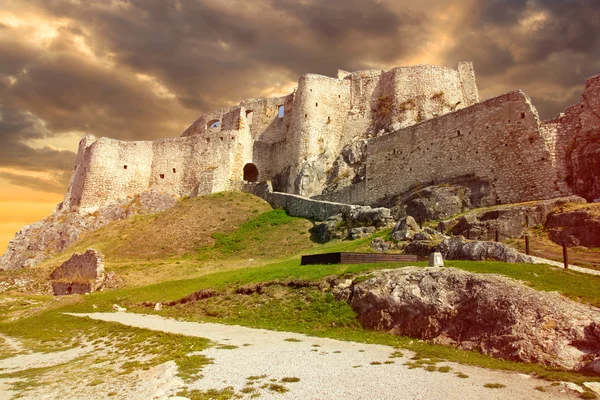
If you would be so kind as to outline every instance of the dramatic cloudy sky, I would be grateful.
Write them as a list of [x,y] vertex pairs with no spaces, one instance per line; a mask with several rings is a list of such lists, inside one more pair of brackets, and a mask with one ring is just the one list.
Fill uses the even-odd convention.
[[309,72],[333,76],[336,69],[355,70],[427,63],[456,67],[458,60],[473,60],[482,100],[520,87],[531,97],[543,118],[549,118],[577,100],[586,77],[600,73],[600,8],[597,0],[428,0],[412,1],[388,0],[0,0],[0,252],[19,227],[47,215],[66,190],[79,137],[88,134],[125,139],[147,139],[178,136],[200,113],[239,102],[245,98],[267,97],[291,92],[299,75]]

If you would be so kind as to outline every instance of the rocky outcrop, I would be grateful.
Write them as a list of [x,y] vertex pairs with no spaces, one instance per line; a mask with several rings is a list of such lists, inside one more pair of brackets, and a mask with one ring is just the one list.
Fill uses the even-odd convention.
[[425,268],[410,267],[401,269],[372,272],[373,277],[365,281],[335,290],[336,296],[347,300],[356,312],[363,327],[415,337],[436,343],[457,345],[461,349],[476,350],[494,357],[530,363],[536,363],[572,370],[589,370],[600,374],[600,313],[598,309],[569,300],[557,293],[539,292],[509,278],[488,274],[477,274],[451,268]]
[[413,217],[407,216],[400,219],[394,227],[391,234],[392,238],[397,241],[401,241],[408,240],[414,237],[415,234],[421,231],[417,223]]
[[580,204],[585,203],[585,199],[577,196],[571,196],[556,199],[541,201],[532,204],[497,206],[490,210],[474,211],[459,217],[440,222],[438,226],[441,231],[457,235],[461,235],[470,239],[487,240],[494,240],[497,230],[500,240],[521,237],[528,227],[546,224],[549,216],[555,207],[569,203]]
[[367,139],[360,139],[350,143],[343,147],[339,155],[333,163],[331,168],[328,172],[326,180],[326,186],[322,193],[324,195],[333,193],[345,187],[355,184],[364,180],[366,170],[365,165],[367,150]]
[[83,233],[93,231],[113,221],[124,219],[137,214],[148,214],[163,211],[175,205],[177,200],[171,196],[153,191],[149,191],[102,208],[80,210],[62,209],[61,203],[50,216],[37,222],[22,228],[10,242],[7,250],[0,260],[0,270],[9,270],[35,266],[52,255],[64,250],[76,241]]
[[491,260],[512,263],[533,263],[533,259],[502,243],[489,241],[475,241],[467,240],[461,236],[442,239],[441,241],[435,239],[425,240],[413,240],[403,246],[404,253],[424,256],[428,256],[433,252],[439,252],[443,255],[444,259],[451,260],[461,260],[484,261]]
[[315,224],[311,231],[312,236],[315,241],[319,243],[325,243],[334,239],[359,239],[370,235],[374,233],[379,229],[385,228],[390,226],[395,222],[390,215],[390,210],[385,208],[372,208],[368,206],[355,206],[355,207],[333,216],[323,222]]
[[585,208],[550,215],[546,224],[550,239],[559,244],[566,243],[567,246],[600,247],[600,206],[592,205]]
[[470,209],[495,205],[497,201],[497,196],[492,185],[488,182],[472,177],[461,177],[448,182],[423,187],[419,187],[397,196],[380,201],[376,205],[390,208],[394,217],[398,219],[404,216],[411,216],[418,221],[436,220],[446,218],[466,211]]

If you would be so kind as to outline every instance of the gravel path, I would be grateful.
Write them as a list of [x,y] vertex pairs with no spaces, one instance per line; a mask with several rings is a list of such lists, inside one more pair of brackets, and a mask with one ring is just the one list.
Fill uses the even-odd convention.
[[[535,256],[531,256],[535,264],[545,264],[550,265],[555,267],[564,268],[564,263],[551,260]],[[600,276],[600,270],[596,270],[589,268],[585,268],[570,264],[569,265],[569,269],[575,271],[592,275]]]
[[[437,366],[448,365],[453,369],[447,373],[426,371],[421,368],[409,369],[404,363],[409,362],[409,352],[403,350],[404,358],[388,358],[396,350],[388,346],[341,341],[307,336],[298,334],[209,323],[182,322],[157,316],[120,312],[114,313],[71,314],[78,316],[120,323],[135,327],[207,338],[217,343],[238,346],[233,349],[219,349],[218,345],[202,352],[213,359],[213,363],[202,369],[203,378],[191,384],[188,388],[203,390],[232,387],[238,392],[248,384],[247,377],[266,375],[255,382],[254,387],[266,386],[285,377],[301,378],[299,382],[282,383],[290,391],[283,394],[275,393],[266,388],[258,390],[262,399],[453,399],[461,400],[476,399],[520,399],[577,398],[576,393],[521,374],[489,370],[452,363],[441,363]],[[483,386],[489,383],[500,383],[506,387],[495,389],[488,389]],[[462,379],[456,376],[457,371],[467,374],[470,378]],[[535,386],[544,386],[547,391],[543,392],[536,390]]]

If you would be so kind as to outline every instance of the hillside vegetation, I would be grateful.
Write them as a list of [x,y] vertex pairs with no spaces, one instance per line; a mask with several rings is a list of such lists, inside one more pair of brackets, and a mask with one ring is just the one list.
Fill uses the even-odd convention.
[[[118,287],[84,296],[77,295],[55,298],[45,295],[33,295],[27,286],[0,293],[0,333],[19,340],[26,350],[46,352],[98,343],[118,342],[124,356],[106,355],[121,375],[162,363],[172,354],[183,374],[196,373],[207,360],[194,360],[194,355],[187,356],[189,349],[201,349],[208,345],[204,342],[167,334],[154,335],[150,330],[125,328],[121,325],[68,316],[65,312],[108,312],[115,303],[134,312],[149,313],[195,321],[208,321],[287,331],[354,341],[385,344],[408,349],[431,360],[444,359],[472,365],[519,371],[552,380],[568,380],[579,382],[600,379],[576,373],[496,359],[474,352],[424,342],[391,334],[364,330],[356,320],[354,310],[346,303],[335,299],[324,283],[329,279],[364,279],[372,270],[405,267],[407,263],[390,263],[347,265],[300,265],[300,254],[340,251],[368,251],[372,237],[353,241],[335,241],[321,246],[311,241],[309,230],[313,223],[305,219],[290,217],[282,210],[274,210],[261,199],[244,193],[220,193],[198,198],[181,200],[175,207],[164,212],[116,222],[83,237],[67,251],[32,269],[0,272],[0,279],[32,279],[39,289],[47,286],[49,271],[75,253],[90,248],[101,250],[106,256],[106,272],[116,272]],[[493,262],[448,261],[446,265],[478,273],[498,273],[518,280],[538,290],[559,292],[575,301],[600,306],[600,278],[542,265],[512,264]],[[24,390],[60,377],[67,382],[75,376],[79,379],[105,372],[96,369],[85,372],[96,360],[90,356],[70,367],[62,366],[28,372]],[[176,301],[202,290],[212,291],[211,298],[163,307],[162,311],[154,311],[153,304]],[[4,343],[0,334],[0,359],[20,353]],[[134,366],[125,359],[131,352],[147,361]],[[261,290],[239,292],[240,287],[265,284]],[[13,374],[0,374],[0,378],[19,378]],[[375,236],[389,236],[389,230],[383,230]],[[107,373],[105,380],[119,378]]]

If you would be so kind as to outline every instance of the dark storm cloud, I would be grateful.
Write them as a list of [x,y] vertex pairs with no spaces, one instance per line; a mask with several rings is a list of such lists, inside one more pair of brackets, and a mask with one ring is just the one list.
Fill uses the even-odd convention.
[[[28,140],[45,138],[47,134],[46,129],[36,117],[13,108],[0,107],[0,167],[9,167],[21,170],[44,172],[51,170],[62,171],[71,170],[75,156],[74,152],[63,150],[58,150],[48,147],[37,149],[31,147],[24,143]],[[3,172],[0,176],[5,176]]]
[[53,11],[60,16],[75,17],[94,32],[95,44],[112,52],[119,63],[135,70],[156,76],[174,91],[184,106],[203,111],[223,106],[229,101],[258,96],[256,91],[274,85],[269,79],[269,72],[275,70],[290,80],[306,72],[333,74],[337,68],[357,69],[369,67],[373,61],[391,61],[403,52],[410,53],[409,47],[424,34],[425,14],[395,14],[384,3],[376,1],[276,1],[244,3],[232,3],[193,1],[175,2],[159,0],[118,2],[122,7],[113,8],[102,5],[75,7],[68,2],[53,2]]
[[453,61],[464,59],[473,61],[480,89],[492,86],[505,91],[522,88],[531,96],[542,118],[550,118],[577,100],[573,93],[582,90],[586,77],[600,73],[600,8],[597,0],[491,0],[478,2],[462,25],[456,31],[457,45],[448,51],[447,58]]
[[[491,0],[451,2],[444,0],[424,0],[417,2],[366,0],[252,0],[88,0],[84,2],[68,0],[22,0],[22,5],[49,21],[63,21],[50,42],[43,45],[28,39],[33,32],[0,22],[0,105],[5,115],[0,124],[0,164],[6,168],[55,171],[69,175],[73,155],[51,149],[34,149],[27,144],[27,140],[49,138],[74,132],[126,139],[147,139],[176,136],[201,113],[250,98],[262,97],[297,80],[299,75],[309,72],[333,76],[337,68],[353,70],[383,67],[424,53],[444,36],[452,39],[444,52],[426,61],[454,67],[461,60],[473,61],[479,86],[486,95],[497,95],[523,86],[546,119],[573,102],[586,77],[600,72],[600,8],[595,0]],[[51,188],[51,184],[23,180],[23,185]],[[57,184],[65,185],[66,179],[56,177]],[[82,52],[82,41],[88,50]]]

